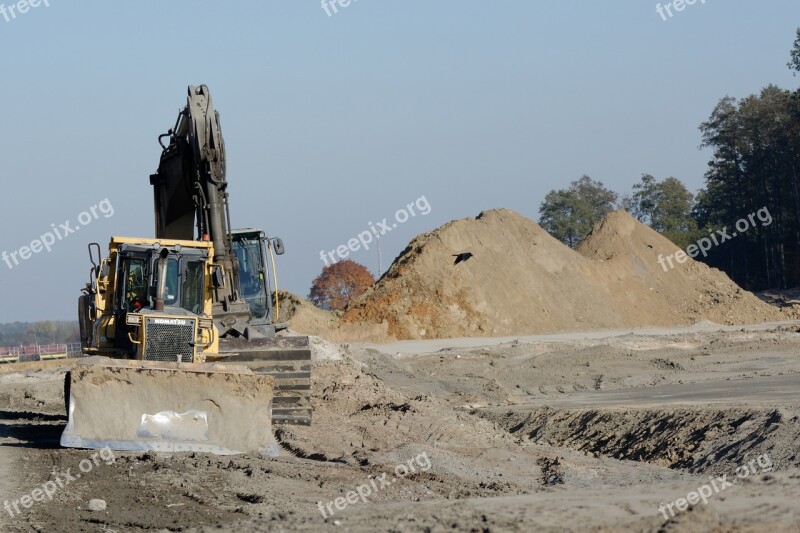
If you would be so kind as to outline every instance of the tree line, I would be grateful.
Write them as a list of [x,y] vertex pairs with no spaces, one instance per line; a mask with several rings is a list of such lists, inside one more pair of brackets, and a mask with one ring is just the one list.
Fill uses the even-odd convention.
[[26,346],[30,345],[65,344],[80,342],[79,329],[77,321],[42,321],[33,323],[25,322],[17,322],[5,324],[0,324],[0,347]]
[[[704,187],[694,196],[678,178],[670,177],[660,180],[645,173],[627,196],[621,196],[585,175],[565,189],[550,191],[540,206],[540,225],[555,237],[573,248],[590,232],[593,225],[612,210],[623,208],[682,248],[727,227],[732,234],[738,222],[749,219],[748,230],[737,232],[736,238],[728,239],[697,259],[724,271],[741,286],[750,290],[800,286],[800,89],[792,91],[769,85],[758,94],[739,99],[727,96],[719,100],[707,120],[699,126],[703,146],[713,152],[704,179]],[[796,75],[800,70],[800,27],[787,65]],[[754,220],[755,212],[765,216]]]

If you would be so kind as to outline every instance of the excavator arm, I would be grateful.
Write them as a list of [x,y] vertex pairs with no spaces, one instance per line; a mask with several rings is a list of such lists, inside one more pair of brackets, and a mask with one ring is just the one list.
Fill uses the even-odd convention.
[[[233,249],[227,193],[225,146],[221,131],[219,113],[215,110],[207,86],[188,87],[187,104],[180,112],[173,128],[158,138],[163,150],[157,172],[150,177],[154,195],[156,239],[209,240],[213,243],[213,261],[216,266],[213,278],[214,294],[214,317],[220,335],[247,336],[254,334],[247,330],[252,326],[250,308],[240,293],[239,265]],[[169,144],[164,146],[163,138],[169,138]]]

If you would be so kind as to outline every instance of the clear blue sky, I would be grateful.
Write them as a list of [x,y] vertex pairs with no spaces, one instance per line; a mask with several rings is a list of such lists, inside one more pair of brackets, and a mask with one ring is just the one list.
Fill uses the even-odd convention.
[[[173,124],[189,84],[208,84],[221,116],[228,152],[233,225],[258,226],[284,239],[288,252],[278,260],[280,285],[304,296],[321,267],[320,251],[333,249],[422,195],[430,202],[431,214],[413,217],[383,238],[384,269],[415,235],[485,209],[507,206],[535,220],[544,194],[586,174],[625,194],[644,171],[659,177],[676,176],[694,190],[700,189],[709,153],[699,150],[699,126],[722,96],[743,97],[770,83],[793,89],[800,83],[785,66],[800,16],[798,0],[699,0],[664,22],[651,1],[505,1],[487,2],[358,0],[329,18],[317,0],[215,1],[187,0],[121,2],[53,0],[7,21],[0,15],[1,84],[0,121],[0,169],[5,188],[0,215],[0,251],[13,252],[67,219],[75,226],[78,214],[108,197],[115,215],[98,219],[11,269],[0,261],[1,321],[75,318],[78,292],[88,278],[87,242],[98,241],[105,249],[110,235],[147,236],[154,234],[149,174],[156,170],[160,149],[155,138]],[[377,258],[372,250],[350,256],[375,271]]]

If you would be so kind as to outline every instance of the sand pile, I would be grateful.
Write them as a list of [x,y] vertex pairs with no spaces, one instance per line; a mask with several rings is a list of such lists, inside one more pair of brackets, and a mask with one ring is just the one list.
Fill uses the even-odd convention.
[[[591,235],[575,251],[562,244],[533,222],[512,211],[501,209],[481,213],[478,217],[454,221],[414,239],[376,285],[344,311],[338,330],[346,325],[381,325],[390,338],[402,339],[505,335],[623,327],[688,325],[701,318],[720,323],[748,323],[784,319],[781,313],[734,284],[725,274],[689,259],[666,272],[658,262],[659,253],[665,257],[678,251],[676,245],[624,212],[614,212],[596,225]],[[473,257],[455,266],[453,254],[471,252]]]
[[739,287],[723,272],[689,258],[683,265],[672,260],[673,269],[665,259],[660,265],[659,254],[665,258],[679,251],[678,247],[648,226],[641,223],[622,210],[610,214],[597,224],[590,235],[577,247],[579,253],[602,264],[594,273],[597,280],[614,287],[616,292],[625,297],[622,302],[637,313],[641,312],[653,324],[679,324],[681,319],[704,319],[723,324],[751,323],[787,319],[778,309],[763,302],[753,294]]
[[[288,291],[281,290],[278,295],[280,306],[279,321],[290,325],[290,334],[302,334],[320,337],[332,342],[382,342],[391,338],[388,332],[387,323],[361,323],[357,324],[345,323],[341,322],[341,312],[333,312],[321,310],[306,300]],[[312,337],[312,352],[316,356],[315,341]],[[331,358],[325,355],[321,355],[322,360]]]

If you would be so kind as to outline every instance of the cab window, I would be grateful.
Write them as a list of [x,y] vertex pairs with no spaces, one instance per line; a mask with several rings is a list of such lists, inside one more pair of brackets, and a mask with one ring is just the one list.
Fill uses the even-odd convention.
[[204,301],[205,273],[205,264],[201,261],[189,261],[186,265],[186,269],[183,278],[182,292],[183,296],[183,308],[195,314],[202,314]]
[[176,304],[179,295],[178,290],[179,283],[178,282],[179,265],[177,259],[169,258],[167,262],[166,285],[166,289],[165,305],[171,306]]
[[129,258],[124,261],[122,281],[125,283],[124,298],[122,305],[125,310],[129,312],[138,310],[149,305],[147,297],[147,292],[148,286],[144,260],[136,258]]

